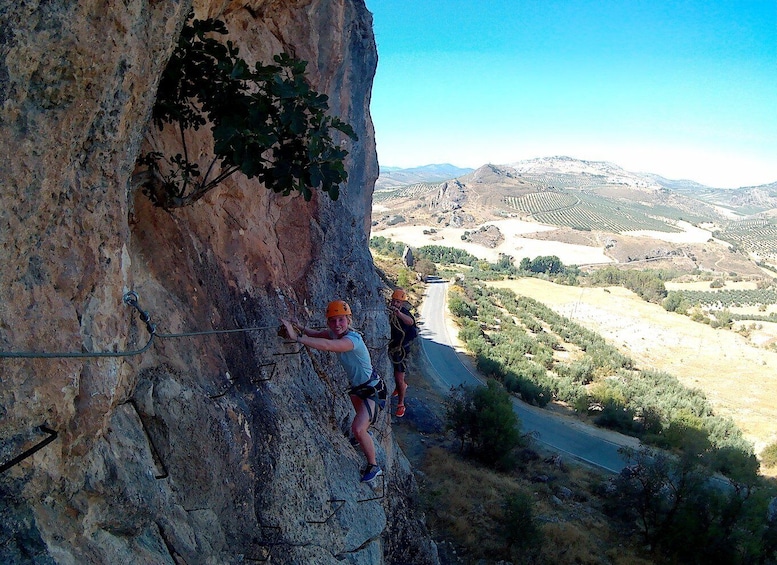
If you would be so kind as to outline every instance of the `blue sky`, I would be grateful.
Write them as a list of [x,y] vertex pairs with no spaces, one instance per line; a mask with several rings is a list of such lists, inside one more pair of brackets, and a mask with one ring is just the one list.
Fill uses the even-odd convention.
[[380,165],[408,167],[439,163],[475,168],[487,163],[502,164],[538,157],[563,155],[580,159],[610,161],[630,171],[657,173],[671,179],[690,179],[715,187],[749,186],[777,181],[777,0],[566,0],[365,0],[373,18],[379,60],[370,103]]

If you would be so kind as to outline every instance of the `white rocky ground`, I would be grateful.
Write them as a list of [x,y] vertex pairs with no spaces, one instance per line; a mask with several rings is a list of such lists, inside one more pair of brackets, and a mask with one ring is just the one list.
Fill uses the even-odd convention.
[[416,247],[427,245],[440,245],[462,249],[479,258],[495,263],[501,254],[512,255],[517,262],[524,257],[534,258],[538,256],[556,255],[566,264],[586,264],[609,263],[613,260],[606,256],[603,248],[526,238],[521,235],[543,231],[553,231],[555,227],[512,219],[489,222],[485,225],[497,225],[505,238],[501,244],[494,248],[488,248],[478,244],[462,241],[461,237],[465,231],[476,231],[472,228],[435,228],[431,226],[393,226],[389,228],[372,232],[371,236],[382,236]]
[[[554,231],[556,227],[514,219],[506,219],[488,222],[483,225],[496,225],[504,236],[504,241],[496,247],[488,248],[475,243],[462,241],[461,237],[465,231],[474,231],[478,228],[439,228],[429,225],[411,225],[394,226],[372,232],[371,236],[382,236],[416,247],[427,245],[441,245],[462,249],[479,258],[494,262],[503,254],[512,255],[517,262],[524,257],[534,258],[538,256],[556,255],[567,265],[601,264],[614,262],[605,253],[604,246],[597,247],[528,238],[522,236],[532,233]],[[640,236],[675,243],[704,243],[711,239],[711,232],[681,221],[678,226],[685,230],[680,233],[671,233],[647,231],[629,232],[629,236]],[[379,207],[375,206],[373,210],[377,212]]]
[[[644,230],[625,232],[629,235],[647,237],[673,243],[702,243],[706,242],[712,238],[712,233],[705,229],[699,228],[687,222],[681,221],[677,223],[677,227],[682,228],[684,232],[674,233]],[[719,243],[726,245],[724,242]]]

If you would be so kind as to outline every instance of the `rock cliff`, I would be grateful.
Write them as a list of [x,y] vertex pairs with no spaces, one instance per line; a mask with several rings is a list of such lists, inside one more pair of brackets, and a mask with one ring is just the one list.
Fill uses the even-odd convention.
[[348,182],[335,203],[324,195],[281,197],[244,178],[234,178],[192,206],[169,213],[154,207],[131,183],[140,151],[168,143],[148,128],[157,83],[192,3],[152,0],[53,1],[5,2],[0,10],[0,84],[2,153],[0,187],[0,391],[0,561],[7,563],[437,563],[436,551],[413,504],[415,485],[408,463],[394,441],[389,416],[384,412],[375,430],[380,462],[388,473],[371,487],[358,483],[363,456],[349,445],[347,434],[352,413],[343,376],[333,356],[285,343],[276,333],[280,316],[295,316],[309,326],[323,325],[322,308],[334,297],[349,301],[379,369],[390,376],[385,350],[388,333],[383,287],[374,270],[368,248],[371,194],[378,170],[368,102],[377,59],[370,15],[362,0],[196,0],[195,15],[224,19],[244,59],[267,61],[283,50],[309,62],[308,75],[314,88],[329,95],[331,112],[353,125],[360,140],[349,145]]

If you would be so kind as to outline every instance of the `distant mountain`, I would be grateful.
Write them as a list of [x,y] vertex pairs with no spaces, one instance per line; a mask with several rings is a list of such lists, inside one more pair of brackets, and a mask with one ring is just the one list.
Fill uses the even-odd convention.
[[432,164],[423,166],[411,168],[403,168],[388,166],[380,166],[380,174],[375,186],[376,190],[384,190],[419,183],[436,183],[455,178],[466,174],[474,170],[470,168],[462,168],[449,164]]
[[687,219],[700,219],[698,214],[705,216],[749,216],[777,209],[777,182],[759,186],[731,189],[710,187],[691,180],[668,179],[657,174],[630,172],[613,163],[602,161],[588,161],[565,156],[555,156],[518,161],[502,165],[487,164],[475,170],[459,168],[449,164],[402,169],[391,167],[382,168],[375,190],[375,201],[408,197],[419,197],[428,192],[435,192],[437,186],[444,181],[456,179],[468,188],[481,194],[480,203],[498,208],[505,198],[540,191],[581,191],[617,199],[640,201],[648,205],[667,204],[683,212]]
[[554,174],[577,175],[584,177],[604,178],[609,183],[621,183],[632,186],[650,186],[679,191],[746,191],[750,189],[765,190],[777,190],[777,182],[764,185],[729,189],[712,187],[687,179],[669,179],[653,173],[643,172],[630,172],[613,163],[602,161],[587,161],[564,156],[555,156],[519,161],[505,165],[522,174]]
[[[736,219],[777,216],[777,183],[733,189],[714,188],[689,180],[671,180],[655,174],[630,172],[611,162],[582,160],[564,156],[555,156],[519,161],[503,165],[487,164],[475,170],[463,169],[450,165],[432,165],[410,169],[385,168],[375,189],[373,201],[395,212],[424,209],[437,216],[439,222],[462,224],[494,217],[518,216],[540,222],[576,228],[619,232],[633,230],[674,230],[673,223],[681,218],[694,224],[724,222]],[[451,208],[454,202],[453,218],[442,219],[443,208]],[[396,221],[390,213],[385,218],[377,216],[376,221]]]
[[640,189],[655,189],[663,187],[651,178],[643,174],[629,172],[612,163],[601,161],[588,161],[562,156],[556,156],[519,161],[502,166],[514,170],[519,177],[542,179],[554,178],[559,180],[562,184],[567,185],[571,182],[587,184],[594,183],[612,185],[620,185]]
[[[375,232],[401,226],[428,226],[427,231],[436,234],[439,228],[461,228],[467,241],[489,246],[480,240],[488,224],[507,219],[515,219],[559,228],[531,235],[535,239],[592,246],[605,245],[607,255],[618,262],[659,262],[667,268],[685,270],[721,270],[740,273],[762,273],[755,261],[777,266],[777,182],[759,186],[730,189],[709,187],[690,180],[670,180],[655,174],[630,172],[613,163],[558,156],[519,161],[503,165],[487,164],[456,177],[434,182],[432,176],[417,171],[404,177],[406,185],[397,184],[403,176],[393,176],[390,187],[381,189],[377,185],[373,195],[372,225]],[[703,241],[686,241],[687,224],[702,228]],[[404,171],[385,171],[385,178]]]
[[658,185],[671,190],[686,191],[701,191],[710,189],[711,188],[695,181],[684,179],[680,180],[674,179],[668,179],[659,175],[650,173],[639,173],[644,177],[653,180]]

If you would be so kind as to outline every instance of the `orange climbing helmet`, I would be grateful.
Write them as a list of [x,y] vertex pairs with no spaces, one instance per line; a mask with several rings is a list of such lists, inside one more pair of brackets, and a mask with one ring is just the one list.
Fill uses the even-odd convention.
[[329,303],[326,310],[326,315],[327,319],[337,316],[344,315],[352,315],[351,309],[349,305],[345,301],[341,300],[336,300]]
[[398,288],[393,291],[392,297],[391,295],[391,300],[406,301],[407,301],[407,294],[404,289]]

